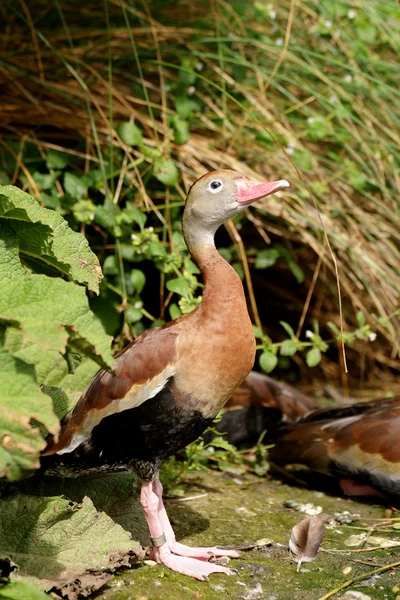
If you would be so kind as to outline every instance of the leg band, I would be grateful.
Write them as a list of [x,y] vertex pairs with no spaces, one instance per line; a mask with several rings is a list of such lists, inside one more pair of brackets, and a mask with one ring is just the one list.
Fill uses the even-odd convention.
[[150,539],[153,547],[159,547],[163,545],[163,544],[167,542],[166,537],[164,533],[156,537],[151,537]]

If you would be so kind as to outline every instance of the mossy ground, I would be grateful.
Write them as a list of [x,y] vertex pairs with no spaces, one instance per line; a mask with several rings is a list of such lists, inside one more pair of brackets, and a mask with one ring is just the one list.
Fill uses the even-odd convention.
[[[378,567],[400,561],[400,549],[387,548],[369,551],[367,547],[357,547],[362,552],[356,552],[345,543],[349,536],[371,531],[374,526],[374,535],[400,541],[399,530],[389,523],[384,530],[382,521],[387,515],[387,505],[359,502],[333,494],[286,485],[276,480],[266,480],[249,476],[243,481],[231,474],[214,472],[205,474],[193,474],[186,478],[185,497],[207,494],[184,502],[168,503],[167,508],[179,540],[192,545],[237,545],[248,544],[264,538],[272,541],[271,545],[243,552],[240,558],[230,562],[230,567],[238,569],[237,576],[212,575],[208,582],[199,582],[177,574],[157,565],[140,564],[135,568],[118,575],[97,597],[107,600],[186,600],[197,598],[204,600],[220,599],[316,600],[350,579],[366,574]],[[322,506],[322,518],[331,519],[335,513],[348,512],[359,517],[348,525],[326,524],[322,549],[314,562],[303,565],[298,573],[288,553],[287,546],[292,527],[306,516],[284,506],[286,500]],[[351,585],[347,589],[361,591],[371,598],[394,600],[399,592],[395,584],[400,585],[399,570],[390,569],[379,575],[368,576],[362,581]],[[340,597],[346,589],[334,597]]]

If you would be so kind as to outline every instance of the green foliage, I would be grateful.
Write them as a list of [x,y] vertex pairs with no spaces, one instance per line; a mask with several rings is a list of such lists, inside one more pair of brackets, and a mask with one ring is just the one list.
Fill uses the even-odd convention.
[[87,240],[81,235],[72,230],[64,219],[54,211],[41,207],[39,203],[26,193],[12,186],[0,186],[0,225],[8,228],[8,232],[1,235],[11,237],[13,233],[16,240],[10,241],[15,249],[18,243],[18,251],[22,258],[29,265],[31,260],[38,264],[40,269],[53,268],[59,275],[65,275],[76,282],[85,284],[90,289],[97,292],[102,275],[98,259],[90,249]]
[[124,123],[120,123],[117,128],[117,132],[123,142],[129,146],[137,146],[141,144],[142,140],[142,135],[141,131],[138,126],[129,122]]
[[0,338],[1,368],[0,403],[2,407],[2,417],[0,421],[0,438],[3,442],[0,451],[0,475],[15,481],[39,465],[38,454],[46,445],[45,438],[47,433],[57,434],[59,425],[49,396],[41,391],[40,384],[58,386],[68,375],[70,368],[67,360],[69,349],[73,348],[83,355],[89,356],[100,365],[106,367],[112,365],[110,341],[90,309],[85,290],[79,283],[84,283],[89,289],[98,290],[102,273],[96,257],[81,234],[72,231],[62,217],[55,212],[42,207],[27,194],[9,186],[0,190]]
[[319,325],[317,321],[314,321],[314,331],[308,330],[305,333],[305,337],[310,341],[303,341],[298,337],[289,323],[283,321],[279,322],[289,337],[279,342],[272,342],[271,338],[263,333],[260,329],[253,327],[255,336],[261,343],[256,346],[261,352],[258,359],[259,365],[264,372],[271,373],[278,365],[280,360],[277,355],[279,351],[280,357],[291,357],[299,351],[305,353],[305,361],[308,367],[312,368],[318,365],[321,361],[324,353],[328,351],[331,346],[343,341],[348,346],[352,346],[357,340],[365,342],[374,342],[377,336],[366,322],[364,314],[361,311],[357,313],[357,321],[360,326],[351,332],[347,331],[343,332],[343,337],[339,330],[334,324],[329,322],[328,325],[335,336],[328,340],[324,340],[319,333]]
[[13,356],[5,348],[0,346],[0,404],[2,408],[0,419],[0,436],[2,443],[0,450],[0,478],[5,476],[12,480],[19,479],[27,472],[39,466],[38,455],[45,445],[42,435],[37,425],[33,425],[32,419],[44,426],[49,433],[57,434],[58,430],[58,420],[53,412],[51,399],[46,395],[42,393],[35,378],[35,373],[32,366]]
[[[41,580],[45,581],[44,587],[47,591],[53,588],[59,589],[75,580],[85,577],[86,573],[112,569],[119,565],[129,566],[132,559],[143,554],[140,545],[131,539],[131,535],[104,512],[98,512],[90,499],[86,496],[81,503],[73,502],[66,498],[54,496],[38,495],[34,493],[19,493],[11,491],[2,494],[1,500],[2,508],[0,522],[0,558],[11,559],[18,567],[18,578],[39,585]],[[11,598],[13,593],[31,591],[29,587],[12,581],[0,589],[0,597]],[[92,591],[101,586],[108,578],[100,577],[91,579]],[[29,599],[41,596],[33,591]]]
[[9,581],[0,579],[0,600],[48,600],[49,596],[37,587],[31,584],[20,581]]
[[[176,495],[181,495],[183,491],[179,484],[184,474],[191,471],[205,471],[213,467],[222,470],[228,470],[235,466],[242,464],[242,453],[238,450],[223,437],[223,434],[210,426],[205,434],[208,437],[213,436],[212,440],[206,443],[202,436],[179,452],[178,456],[171,456],[164,464],[160,473],[160,477],[163,484],[170,492]],[[215,422],[219,421],[221,417],[220,415],[216,417]]]

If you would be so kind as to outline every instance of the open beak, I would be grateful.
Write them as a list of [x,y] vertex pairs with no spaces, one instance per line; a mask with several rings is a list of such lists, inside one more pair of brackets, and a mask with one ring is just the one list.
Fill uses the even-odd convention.
[[237,179],[237,191],[238,189],[237,202],[241,205],[247,205],[253,202],[276,192],[284,188],[289,187],[290,184],[285,180],[281,180],[273,182],[267,182],[263,183],[253,182],[244,178]]

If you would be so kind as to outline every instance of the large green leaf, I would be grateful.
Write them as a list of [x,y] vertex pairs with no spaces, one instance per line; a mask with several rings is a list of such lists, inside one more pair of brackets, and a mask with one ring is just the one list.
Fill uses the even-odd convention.
[[20,264],[17,232],[6,222],[0,223],[0,320],[5,324],[1,330],[0,409],[0,476],[6,475],[10,480],[20,479],[28,471],[39,467],[39,453],[46,445],[45,438],[48,432],[56,434],[58,429],[58,421],[52,409],[52,400],[40,391],[39,384],[57,385],[68,376],[68,364],[64,357],[68,345],[89,356],[101,366],[111,366],[113,361],[110,348],[110,339],[105,333],[99,321],[90,310],[85,289],[74,282],[41,274],[33,274]]
[[[15,578],[40,585],[44,590],[56,589],[63,597],[76,598],[81,593],[87,596],[88,588],[93,592],[109,580],[109,573],[122,566],[129,566],[134,561],[145,556],[140,544],[132,539],[130,534],[112,520],[106,513],[97,511],[91,499],[85,496],[80,504],[60,496],[48,496],[35,493],[20,493],[12,492],[3,494],[1,501],[0,524],[0,557],[9,558],[18,565],[18,571],[11,572],[11,579]],[[38,481],[32,488],[40,489],[47,486]]]
[[2,442],[0,448],[0,476],[6,476],[12,480],[21,478],[26,472],[39,466],[38,453],[45,447],[46,443],[41,434],[38,424],[43,425],[47,431],[56,434],[59,427],[58,420],[53,411],[51,398],[42,393],[35,380],[35,376],[33,367],[14,357],[0,344],[0,438]]
[[68,339],[72,334],[76,345],[92,353],[101,365],[112,365],[112,358],[110,347],[110,338],[105,334],[101,325],[90,310],[84,288],[58,278],[50,278],[44,275],[30,275],[12,279],[2,288],[0,296],[0,319],[17,323],[21,326],[24,342],[34,344],[43,350],[64,353]]
[[21,581],[5,581],[0,583],[0,600],[49,600],[49,596],[47,595],[41,590],[35,586]]
[[18,237],[20,254],[26,258],[51,267],[79,283],[85,284],[92,290],[98,293],[99,283],[102,277],[101,267],[95,254],[90,250],[87,240],[79,233],[73,231],[68,224],[57,212],[43,207],[33,198],[28,194],[12,186],[0,186],[0,218],[5,219]]

